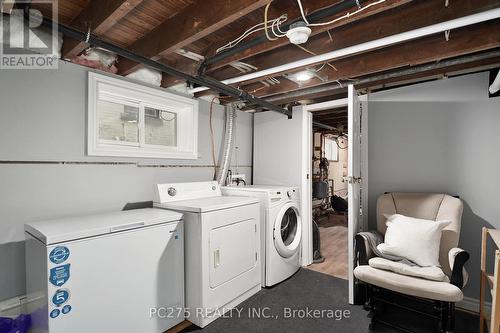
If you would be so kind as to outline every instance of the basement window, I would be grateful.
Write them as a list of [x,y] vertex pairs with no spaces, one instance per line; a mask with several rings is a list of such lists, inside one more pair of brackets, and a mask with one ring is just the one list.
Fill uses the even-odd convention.
[[159,158],[197,159],[198,101],[126,81],[94,73],[89,73],[88,137],[88,156],[107,156]]

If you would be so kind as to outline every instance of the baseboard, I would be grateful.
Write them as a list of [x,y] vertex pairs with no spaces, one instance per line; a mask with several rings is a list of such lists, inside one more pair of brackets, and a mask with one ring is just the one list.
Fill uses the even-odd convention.
[[[479,313],[479,300],[471,297],[464,297],[462,301],[456,303],[456,307],[459,309],[475,313]],[[485,302],[485,308],[486,312],[491,312],[491,302]]]
[[35,302],[43,301],[45,299],[45,295],[42,293],[34,293],[36,294],[24,295],[19,296],[9,299],[0,301],[0,316],[5,316],[12,317],[16,316],[20,314],[25,310],[29,308],[31,304],[35,304]]

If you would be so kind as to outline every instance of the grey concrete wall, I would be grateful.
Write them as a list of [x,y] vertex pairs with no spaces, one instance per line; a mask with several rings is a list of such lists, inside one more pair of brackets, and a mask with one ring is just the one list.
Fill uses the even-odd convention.
[[500,164],[500,155],[498,151],[500,144],[500,98],[488,99],[487,91],[488,79],[487,73],[477,74],[406,87],[370,96],[369,111],[369,193],[370,225],[375,228],[375,206],[377,197],[387,191],[419,191],[442,192],[460,196],[465,205],[460,242],[459,246],[470,252],[471,258],[468,264],[470,275],[470,281],[464,292],[466,296],[479,299],[479,275],[481,232],[482,226],[500,228],[500,210],[498,206],[500,183],[498,172]]
[[[91,157],[85,156],[86,140],[87,69],[73,64],[61,63],[59,70],[5,70],[0,73],[0,231],[0,300],[24,294],[24,259],[23,224],[31,221],[105,211],[121,210],[126,203],[152,200],[154,184],[165,182],[204,181],[211,180],[213,175],[208,120],[209,102],[200,101],[199,120],[199,160],[171,160]],[[237,118],[236,140],[237,154],[233,154],[232,170],[247,174],[247,180],[251,180],[253,115],[239,112]],[[45,164],[38,163],[24,164],[4,161],[115,161],[138,162],[144,165],[165,165],[162,167],[138,167],[133,165]],[[213,120],[217,153],[221,150],[224,125],[223,107],[215,106]]]

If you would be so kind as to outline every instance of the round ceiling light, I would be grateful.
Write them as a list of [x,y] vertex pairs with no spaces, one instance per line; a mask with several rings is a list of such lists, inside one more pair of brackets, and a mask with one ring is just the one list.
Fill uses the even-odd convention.
[[298,72],[294,75],[296,81],[301,82],[309,81],[314,75],[310,70],[306,70]]
[[286,35],[292,44],[301,44],[306,43],[312,31],[309,27],[307,27],[305,23],[301,21],[298,22],[291,25],[290,24],[290,29],[287,31]]

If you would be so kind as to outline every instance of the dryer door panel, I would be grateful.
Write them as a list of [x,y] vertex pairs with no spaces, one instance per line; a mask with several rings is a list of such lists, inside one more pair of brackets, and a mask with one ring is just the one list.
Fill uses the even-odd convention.
[[[250,270],[254,269],[257,264],[258,254],[258,244],[256,219],[248,219],[240,221],[232,221],[231,224],[211,229],[209,234],[210,254],[210,287],[215,288]],[[221,219],[223,215],[221,211]]]

